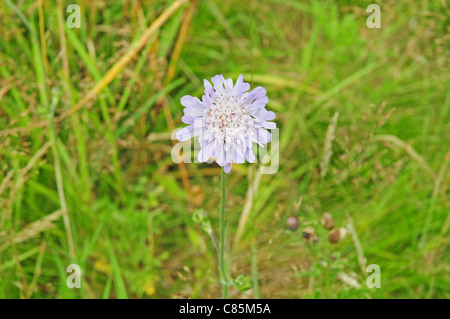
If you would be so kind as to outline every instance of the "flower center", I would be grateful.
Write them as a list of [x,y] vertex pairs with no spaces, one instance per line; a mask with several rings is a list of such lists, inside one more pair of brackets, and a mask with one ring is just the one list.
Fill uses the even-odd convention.
[[207,127],[207,133],[212,135],[221,142],[226,142],[230,143],[234,141],[237,141],[249,135],[253,135],[253,131],[252,129],[254,121],[253,117],[249,115],[247,109],[242,105],[233,99],[227,101],[225,100],[214,102],[205,115],[205,119]]

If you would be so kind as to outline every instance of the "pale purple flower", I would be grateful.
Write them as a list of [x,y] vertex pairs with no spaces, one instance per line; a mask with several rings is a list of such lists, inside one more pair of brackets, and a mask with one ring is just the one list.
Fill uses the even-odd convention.
[[233,163],[237,164],[244,163],[245,159],[252,164],[256,159],[252,147],[254,142],[263,147],[271,141],[271,135],[267,129],[275,129],[277,125],[273,122],[268,122],[275,118],[275,113],[264,108],[269,101],[264,88],[259,86],[249,92],[250,85],[244,81],[241,74],[233,87],[232,78],[226,79],[221,75],[216,75],[211,79],[213,87],[209,81],[204,80],[205,93],[200,101],[198,98],[187,95],[181,98],[180,102],[185,107],[182,122],[190,125],[176,132],[176,136],[179,141],[186,141],[192,137],[199,136],[198,138],[201,149],[198,155],[199,162],[206,162],[211,157],[215,157],[217,163],[223,168],[226,173],[230,172]]

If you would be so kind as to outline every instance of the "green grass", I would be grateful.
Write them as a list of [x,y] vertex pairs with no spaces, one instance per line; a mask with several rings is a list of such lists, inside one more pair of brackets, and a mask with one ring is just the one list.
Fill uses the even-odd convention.
[[[280,166],[277,174],[257,176],[258,164],[235,165],[227,180],[228,261],[233,278],[244,273],[259,283],[246,295],[267,298],[450,298],[449,191],[450,171],[449,8],[441,1],[383,1],[381,5],[382,29],[368,29],[366,7],[374,1],[214,1],[192,1],[196,6],[184,39],[181,32],[191,1],[178,8],[137,54],[94,99],[62,121],[58,119],[79,102],[140,37],[168,6],[165,1],[81,1],[82,26],[79,30],[65,27],[67,5],[74,1],[24,1],[0,1],[0,133],[0,298],[220,298],[216,251],[209,237],[190,217],[198,207],[206,210],[217,235],[220,197],[220,170],[216,164],[185,164],[192,195],[189,201],[182,168],[171,161],[170,121],[182,128],[180,98],[186,94],[201,96],[203,79],[219,74],[236,79],[241,72],[253,87],[261,84],[268,90],[269,109],[275,111],[280,132]],[[358,240],[350,234],[334,245],[319,220],[324,212],[332,213],[338,228],[353,224]],[[331,147],[332,155],[324,178],[320,173],[328,127],[335,112],[339,112]],[[377,264],[381,267],[381,289],[367,289],[364,265]],[[74,262],[82,268],[81,289],[68,289],[66,267]],[[251,211],[238,244],[233,240],[245,204]],[[286,230],[285,223],[289,216],[300,217],[300,229],[295,231]],[[312,226],[319,240],[311,243],[303,238],[301,229]],[[341,280],[343,273],[358,280],[359,289]],[[64,211],[53,221],[44,218],[66,206],[68,221]],[[245,296],[231,287],[230,297]],[[168,75],[169,65],[175,65],[174,76]],[[252,198],[248,189],[255,185],[257,191]],[[75,254],[71,256],[69,242],[73,240]]]

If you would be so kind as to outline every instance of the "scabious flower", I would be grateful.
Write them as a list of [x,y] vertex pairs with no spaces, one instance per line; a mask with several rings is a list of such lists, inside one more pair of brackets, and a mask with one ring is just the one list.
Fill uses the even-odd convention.
[[267,92],[261,85],[250,91],[250,85],[243,81],[242,75],[239,76],[234,86],[231,78],[226,79],[221,75],[216,75],[211,79],[212,85],[208,80],[204,80],[205,91],[202,100],[188,95],[181,98],[180,102],[185,107],[182,122],[190,125],[176,132],[176,136],[179,141],[185,141],[197,135],[201,149],[198,155],[199,162],[206,162],[211,157],[215,157],[216,162],[223,168],[226,173],[230,172],[233,163],[240,164],[246,160],[251,163],[257,160],[252,149],[253,143],[257,143],[262,147],[271,141],[271,135],[266,129],[276,129],[276,124],[268,121],[275,119],[275,112],[267,111],[265,107],[268,102]]

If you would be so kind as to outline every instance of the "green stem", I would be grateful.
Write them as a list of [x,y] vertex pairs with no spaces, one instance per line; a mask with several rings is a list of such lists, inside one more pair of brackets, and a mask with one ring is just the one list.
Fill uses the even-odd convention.
[[227,300],[228,296],[228,288],[226,272],[225,259],[225,240],[226,236],[225,231],[226,230],[225,223],[225,201],[226,189],[225,191],[226,183],[226,176],[223,168],[221,171],[221,191],[222,189],[220,212],[220,242],[219,265],[219,271],[221,279],[222,289],[222,298]]

